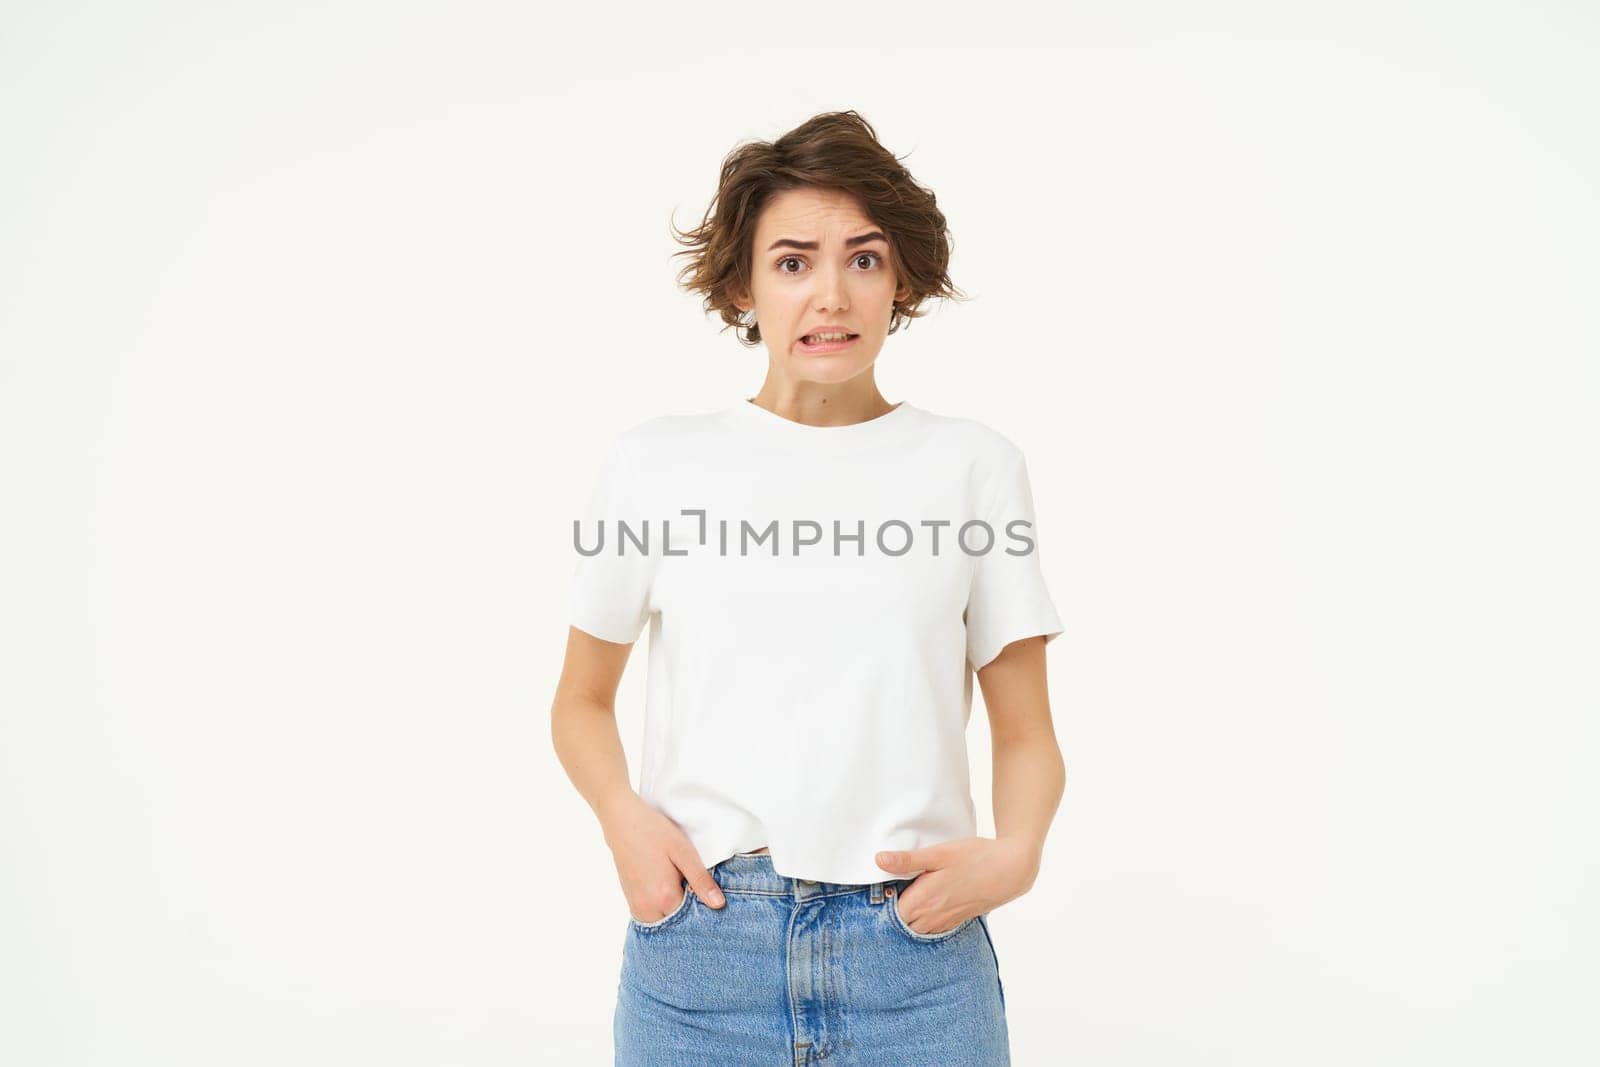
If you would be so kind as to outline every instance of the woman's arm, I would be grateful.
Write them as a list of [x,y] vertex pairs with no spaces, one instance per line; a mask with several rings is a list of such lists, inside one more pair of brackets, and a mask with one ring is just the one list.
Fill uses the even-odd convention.
[[552,743],[572,783],[589,804],[604,828],[614,811],[636,797],[631,785],[624,751],[615,716],[614,699],[633,646],[600,640],[575,627],[569,627],[566,655],[551,710]]
[[1032,867],[1026,888],[1030,889],[1041,860],[1045,839],[1064,792],[1065,767],[1054,730],[1048,695],[1044,638],[1033,637],[1008,644],[977,676],[989,717],[991,732],[994,821],[997,841],[1011,841],[1029,857]]
[[686,879],[699,897],[716,908],[723,902],[716,884],[681,828],[643,801],[632,788],[614,709],[615,696],[633,645],[605,641],[570,626],[566,654],[551,711],[551,739],[566,773],[597,816],[614,859],[631,915],[642,922],[653,922],[676,910],[683,899],[682,880]]
[[898,908],[908,925],[918,933],[928,934],[949,929],[965,919],[990,910],[1026,893],[1033,885],[1039,871],[1045,837],[1064,790],[1065,768],[1054,734],[1047,694],[1043,636],[1012,641],[977,673],[991,722],[996,836],[957,839],[910,850],[879,853],[877,861],[884,870],[899,875],[922,871],[900,895]]

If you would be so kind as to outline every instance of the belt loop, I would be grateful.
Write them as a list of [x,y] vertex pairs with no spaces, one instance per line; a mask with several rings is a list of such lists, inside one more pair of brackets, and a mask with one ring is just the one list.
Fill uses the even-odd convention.
[[870,887],[869,899],[871,904],[876,905],[881,904],[884,899],[884,882],[873,882]]

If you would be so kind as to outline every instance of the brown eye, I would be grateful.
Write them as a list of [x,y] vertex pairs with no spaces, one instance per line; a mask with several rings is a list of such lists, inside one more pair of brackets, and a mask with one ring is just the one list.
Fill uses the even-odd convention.
[[787,256],[778,261],[777,266],[780,272],[785,273],[796,273],[793,271],[787,271],[783,269],[785,263],[793,261],[794,262],[799,262],[798,257],[792,256]]
[[860,259],[869,257],[876,261],[881,261],[881,256],[875,252],[865,252],[858,255],[857,259],[858,263]]

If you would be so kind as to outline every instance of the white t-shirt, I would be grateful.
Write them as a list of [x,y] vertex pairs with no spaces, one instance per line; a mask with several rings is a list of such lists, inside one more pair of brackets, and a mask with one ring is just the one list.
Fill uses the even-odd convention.
[[964,732],[971,713],[974,674],[1012,641],[1063,629],[1040,568],[1031,491],[1023,454],[1007,438],[975,420],[937,415],[903,402],[881,417],[845,426],[810,427],[743,400],[713,413],[658,416],[623,431],[613,440],[574,543],[577,558],[570,624],[608,642],[633,643],[650,622],[646,708],[638,795],[683,828],[707,868],[737,852],[768,846],[775,871],[791,877],[858,885],[894,877],[874,862],[877,851],[909,849],[977,834]]

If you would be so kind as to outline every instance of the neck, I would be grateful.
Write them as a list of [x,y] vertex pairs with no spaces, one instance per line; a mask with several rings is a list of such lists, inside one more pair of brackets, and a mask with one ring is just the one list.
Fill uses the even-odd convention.
[[815,426],[840,426],[863,422],[882,416],[896,407],[882,396],[874,382],[869,381],[859,387],[810,383],[781,384],[769,379],[755,396],[747,399],[763,408],[797,423]]

